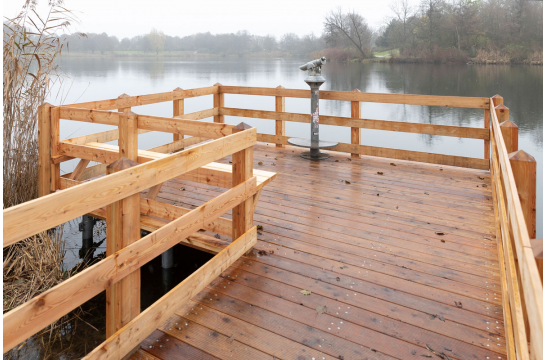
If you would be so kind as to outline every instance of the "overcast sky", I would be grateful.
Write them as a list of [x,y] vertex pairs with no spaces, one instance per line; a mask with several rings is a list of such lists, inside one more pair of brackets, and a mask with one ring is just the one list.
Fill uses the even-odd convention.
[[[262,35],[272,34],[278,37],[286,33],[291,32],[302,35],[314,32],[317,36],[322,32],[324,16],[339,5],[345,10],[353,9],[364,17],[372,28],[379,28],[386,18],[392,15],[389,6],[390,0],[336,0],[332,1],[318,0],[199,0],[195,1],[173,0],[97,0],[83,1],[65,0],[65,7],[75,11],[81,23],[71,27],[75,31],[100,33],[105,32],[120,39],[146,33],[155,28],[173,36],[184,36],[199,32],[224,33],[246,30],[253,34]],[[7,17],[16,16],[25,0],[4,0],[3,15]],[[39,0],[41,13],[48,0]]]

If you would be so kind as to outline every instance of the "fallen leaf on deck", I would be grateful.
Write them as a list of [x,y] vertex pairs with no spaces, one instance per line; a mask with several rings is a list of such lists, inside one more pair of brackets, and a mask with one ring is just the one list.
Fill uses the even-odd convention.
[[234,335],[231,335],[230,339],[229,337],[229,341],[231,344],[234,340]]
[[279,160],[276,158],[274,158],[274,160]]
[[352,161],[351,158],[347,158],[347,161]]
[[416,355],[416,351],[415,350],[411,350],[411,353],[412,355]]
[[232,162],[233,161],[229,161],[230,165]]
[[263,162],[259,161],[261,162],[258,162],[258,165],[263,165]]
[[482,187],[487,187],[487,184],[482,184]]
[[428,192],[424,192],[424,194],[429,195],[429,193]]
[[257,230],[263,230],[263,226],[261,225],[257,225]]
[[378,192],[377,195],[378,196],[379,196]]
[[220,239],[220,235],[219,234],[215,234],[215,238]]
[[391,166],[398,166],[394,163],[390,163]]
[[336,281],[340,281],[340,277],[336,277]]
[[301,290],[300,293],[304,295],[310,295],[311,293],[311,291],[305,290]]
[[351,184],[351,182],[345,180],[344,182],[347,184]]
[[443,243],[447,242],[443,239],[441,239],[441,242]]
[[479,176],[478,175],[478,179],[483,180],[484,180],[484,178]]
[[383,175],[383,172],[377,172],[378,175]]
[[460,301],[461,302],[455,301],[454,302],[457,308],[462,308],[462,302]]
[[181,191],[185,191],[185,188],[181,187],[180,190]]
[[323,314],[327,312],[327,308],[326,306],[318,305],[316,308],[316,312],[319,314]]
[[446,234],[442,233],[444,232],[435,232],[436,235],[441,235],[441,236]]
[[339,160],[335,160],[335,162],[339,162]]

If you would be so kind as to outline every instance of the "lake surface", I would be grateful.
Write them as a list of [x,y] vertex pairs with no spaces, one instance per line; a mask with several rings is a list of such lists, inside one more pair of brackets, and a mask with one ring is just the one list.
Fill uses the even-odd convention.
[[[542,238],[543,196],[543,66],[391,64],[328,64],[323,67],[323,75],[328,81],[322,86],[323,90],[351,91],[356,88],[364,92],[488,97],[498,94],[504,97],[504,103],[510,110],[510,119],[519,126],[519,147],[535,157],[537,162],[538,202],[537,212],[538,222],[537,236]],[[297,67],[308,60],[286,59],[261,60],[237,58],[227,58],[197,61],[168,58],[163,59],[145,58],[64,58],[60,61],[61,70],[68,76],[61,91],[55,93],[49,101],[53,104],[81,102],[115,98],[122,94],[139,95],[170,91],[177,87],[185,89],[209,86],[215,84],[266,87],[277,87],[309,89],[304,80],[306,74]],[[362,118],[474,127],[484,127],[484,109],[460,109],[407,105],[362,103]],[[389,132],[364,129],[362,133],[362,144],[383,147],[482,158],[484,153],[483,141],[439,136]],[[274,110],[274,97],[234,95],[225,94],[225,106],[262,110]],[[109,126],[67,121],[61,121],[61,138],[67,138],[110,129]],[[324,115],[350,116],[350,102],[321,100],[320,113]],[[350,129],[321,125],[321,139],[350,143]],[[257,127],[259,132],[273,134],[276,128],[273,120],[226,117],[226,123],[236,124],[242,121]],[[166,102],[133,108],[135,113],[164,116],[172,116],[172,102]],[[146,149],[169,142],[172,138],[171,134],[150,133],[139,136],[139,148]],[[185,100],[185,113],[212,108],[212,95]],[[288,99],[286,101],[286,112],[309,113],[310,99]],[[309,137],[309,124],[286,123],[287,136]],[[82,240],[76,227],[64,230],[73,234],[73,249],[77,248]],[[76,165],[75,161],[62,163],[61,172],[71,172]]]

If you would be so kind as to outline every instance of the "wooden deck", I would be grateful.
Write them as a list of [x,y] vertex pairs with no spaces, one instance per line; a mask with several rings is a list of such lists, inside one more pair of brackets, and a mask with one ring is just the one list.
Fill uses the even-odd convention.
[[[252,253],[240,259],[145,340],[132,359],[405,359],[440,358],[427,348],[446,355],[445,359],[506,359],[506,348],[490,172],[371,157],[350,160],[350,154],[333,153],[330,159],[320,162],[310,162],[299,157],[300,149],[260,143],[254,147],[254,168],[277,172],[277,178],[263,189],[254,217],[254,225],[263,225]],[[175,179],[164,184],[157,200],[193,209],[226,190],[221,188]],[[325,313],[317,312],[322,307],[328,307]],[[302,289],[310,291],[310,295],[301,294]]]

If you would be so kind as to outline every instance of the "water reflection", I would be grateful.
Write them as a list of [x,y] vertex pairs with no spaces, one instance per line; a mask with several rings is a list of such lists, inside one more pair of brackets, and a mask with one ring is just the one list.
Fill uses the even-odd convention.
[[[519,147],[535,157],[538,163],[538,219],[542,219],[543,71],[542,66],[474,65],[371,64],[344,64],[328,63],[323,69],[323,76],[328,80],[321,89],[350,91],[356,88],[368,92],[490,97],[496,94],[501,94],[510,110],[510,117],[519,127]],[[297,67],[309,59],[277,59],[267,60],[236,58],[206,59],[200,60],[141,58],[63,58],[60,64],[64,72],[73,79],[73,85],[64,103],[78,102],[118,97],[122,93],[134,95],[168,91],[178,87],[185,89],[212,85],[217,82],[227,85],[278,87],[309,89],[303,80],[306,75]],[[362,103],[362,118],[475,127],[484,127],[484,111],[480,109],[460,109],[407,105]],[[472,157],[482,157],[484,153],[483,141],[439,136],[363,130],[362,143],[367,145]],[[274,110],[274,99],[269,97],[233,95],[225,95],[225,106],[267,110]],[[77,136],[111,128],[103,125],[62,121],[61,137]],[[341,101],[320,101],[321,113],[327,115],[350,116],[350,103]],[[344,128],[324,126],[320,133],[325,140],[349,142],[351,132]],[[133,108],[136,113],[172,116],[171,102]],[[166,142],[173,137],[169,134],[150,133],[140,136],[140,148],[150,148]],[[212,95],[185,100],[186,113],[212,107]],[[305,99],[286,99],[286,112],[309,113],[310,101]],[[247,123],[258,128],[259,132],[273,134],[274,121],[251,119],[242,119]],[[308,124],[287,123],[288,136],[308,136]],[[62,171],[72,171],[76,162],[63,163]],[[234,124],[241,122],[240,118],[226,117],[226,122]],[[538,236],[542,236],[542,224],[538,223]],[[59,103],[52,98],[51,103]]]

